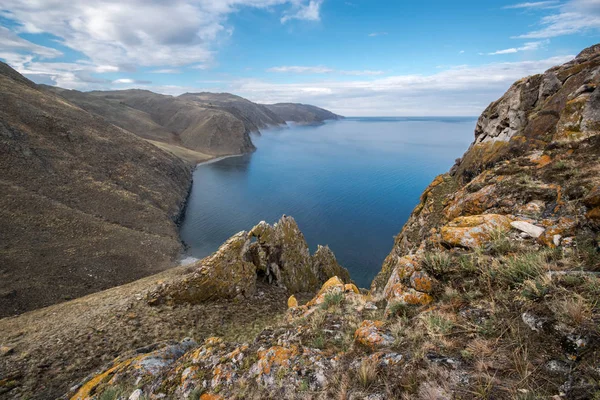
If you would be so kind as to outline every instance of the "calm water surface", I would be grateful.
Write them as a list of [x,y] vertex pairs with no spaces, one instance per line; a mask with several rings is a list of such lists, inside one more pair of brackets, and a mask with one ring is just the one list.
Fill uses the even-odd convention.
[[284,214],[295,217],[313,253],[318,244],[329,245],[340,263],[347,268],[359,286],[368,287],[392,247],[394,235],[398,233],[418,201],[420,194],[436,175],[448,170],[473,140],[474,118],[350,118],[340,121],[333,121],[317,127],[293,127],[263,132],[262,136],[252,137],[257,149],[255,153],[198,166],[194,174],[194,182],[180,236],[189,247],[188,256],[201,258],[211,254],[230,236],[242,230],[249,230],[260,221],[275,222]]

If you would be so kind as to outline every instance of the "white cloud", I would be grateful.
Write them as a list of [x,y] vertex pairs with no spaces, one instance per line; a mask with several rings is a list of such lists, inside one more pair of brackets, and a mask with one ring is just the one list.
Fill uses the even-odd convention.
[[210,63],[220,41],[232,33],[226,26],[227,17],[243,7],[265,8],[288,5],[285,21],[292,19],[318,20],[321,0],[177,0],[170,1],[158,0],[130,0],[126,1],[102,0],[91,2],[84,0],[74,0],[69,2],[54,0],[3,0],[0,15],[20,24],[17,31],[31,33],[48,33],[60,38],[62,44],[84,54],[96,65],[117,65],[122,70],[131,70],[138,66],[176,67],[185,65]]
[[459,54],[463,54],[466,52],[464,50],[460,50],[459,53]]
[[503,7],[505,9],[540,9],[557,8],[559,1],[540,1],[538,2],[528,2],[520,3]]
[[281,18],[281,22],[285,23],[291,20],[295,20],[320,21],[320,8],[324,0],[311,0],[306,4],[298,3],[292,11],[286,12],[284,16]]
[[4,52],[18,52],[19,55],[22,52],[37,56],[44,59],[60,57],[63,53],[55,49],[42,46],[33,43],[20,37],[6,27],[0,26],[0,48]]
[[545,41],[529,42],[520,47],[517,47],[500,50],[494,51],[496,52],[486,53],[488,55],[500,55],[511,54],[519,52],[528,51],[534,51],[539,49],[545,45],[546,45],[550,42],[546,39]]
[[266,103],[289,102],[300,102],[318,105],[344,115],[479,115],[488,104],[502,95],[514,81],[535,73],[540,73],[551,67],[569,61],[574,56],[565,56],[536,61],[493,63],[481,66],[459,66],[428,75],[423,74],[390,76],[367,80],[337,81],[324,81],[286,84],[274,83],[256,79],[234,81],[220,89],[230,91],[258,102]]
[[177,69],[170,68],[167,68],[163,69],[159,69],[150,71],[151,73],[162,74],[177,74],[181,73],[181,70]]
[[580,33],[584,33],[590,31],[596,31],[600,29],[600,0],[570,0],[560,6],[557,13],[543,17],[540,21],[541,28],[515,37],[517,38],[538,39],[549,38]]
[[384,36],[389,34],[386,32],[374,32],[372,33],[371,33],[367,36],[371,37]]
[[363,75],[370,76],[381,75],[385,72],[377,70],[337,70],[323,66],[279,66],[267,69],[267,72],[280,73],[309,74],[332,74],[334,73],[342,75],[360,76]]

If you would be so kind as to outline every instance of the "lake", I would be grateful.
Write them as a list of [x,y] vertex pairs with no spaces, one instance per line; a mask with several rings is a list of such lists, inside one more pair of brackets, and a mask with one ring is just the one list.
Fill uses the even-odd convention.
[[194,171],[194,182],[180,233],[183,241],[188,245],[188,257],[201,258],[213,253],[224,241],[237,232],[250,229],[260,221],[275,222],[284,214],[294,216],[313,253],[317,244],[330,245],[340,264],[349,269],[352,277],[360,287],[368,287],[392,248],[394,235],[398,234],[419,200],[419,196],[436,175],[448,171],[456,158],[461,157],[473,139],[476,118],[444,118],[349,118],[339,121],[332,121],[320,126],[294,126],[266,131],[261,136],[253,135],[252,139],[257,149],[255,153],[201,165]]

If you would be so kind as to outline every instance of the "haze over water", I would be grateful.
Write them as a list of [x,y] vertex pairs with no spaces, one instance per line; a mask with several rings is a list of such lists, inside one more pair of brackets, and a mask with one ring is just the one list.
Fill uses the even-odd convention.
[[250,229],[262,220],[274,223],[284,214],[294,216],[313,253],[317,244],[330,245],[341,265],[349,269],[352,277],[359,286],[368,287],[393,245],[393,236],[398,234],[418,201],[421,193],[436,175],[448,171],[455,159],[461,156],[472,141],[476,118],[350,118],[340,121],[332,121],[320,126],[301,126],[265,131],[262,136],[252,136],[257,149],[255,153],[198,166],[194,174],[194,182],[180,236],[189,247],[188,254],[198,259],[213,253],[224,241],[237,232]]

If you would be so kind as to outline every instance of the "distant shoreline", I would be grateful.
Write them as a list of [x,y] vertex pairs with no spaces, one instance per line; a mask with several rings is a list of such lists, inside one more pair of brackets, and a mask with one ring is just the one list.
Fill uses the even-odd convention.
[[196,164],[196,168],[199,166],[213,163],[229,158],[236,157],[240,157],[246,154],[237,154],[235,155],[230,155],[213,158],[205,161],[200,162]]

